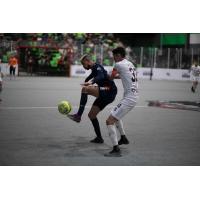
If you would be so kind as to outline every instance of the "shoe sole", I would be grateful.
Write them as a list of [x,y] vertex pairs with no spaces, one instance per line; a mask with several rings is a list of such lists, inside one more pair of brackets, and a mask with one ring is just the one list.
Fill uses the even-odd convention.
[[105,141],[101,142],[90,141],[90,143],[95,143],[100,144],[105,143],[103,142]]
[[122,156],[121,152],[120,154],[110,154],[108,153],[103,155],[106,157],[122,157]]
[[130,143],[125,144],[125,143],[121,144],[117,144],[120,145],[128,145]]
[[127,143],[121,143],[119,144],[119,141],[118,144],[119,145],[127,145],[129,144],[129,142]]
[[80,123],[80,121],[77,121],[72,118],[71,117],[67,115],[68,118],[77,123]]

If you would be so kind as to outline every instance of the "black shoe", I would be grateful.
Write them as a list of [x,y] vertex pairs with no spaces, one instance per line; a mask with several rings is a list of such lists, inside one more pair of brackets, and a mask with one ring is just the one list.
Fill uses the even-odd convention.
[[126,136],[124,135],[122,135],[120,140],[118,142],[119,145],[126,144],[126,145],[130,143],[129,142]]
[[192,85],[191,90],[194,94],[195,92],[195,90],[193,86]]
[[80,123],[81,119],[81,117],[80,116],[76,114],[71,114],[73,115],[67,115],[70,119],[78,123]]
[[102,138],[98,137],[95,138],[89,142],[93,143],[104,143],[104,140]]
[[121,157],[122,156],[120,148],[118,146],[114,146],[112,151],[111,151],[108,153],[104,154],[105,157]]

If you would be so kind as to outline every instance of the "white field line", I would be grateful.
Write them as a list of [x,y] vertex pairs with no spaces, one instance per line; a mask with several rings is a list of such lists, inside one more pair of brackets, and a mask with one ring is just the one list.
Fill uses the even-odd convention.
[[[39,109],[56,109],[58,108],[54,106],[51,106],[47,107],[0,107],[0,110],[24,110]],[[149,106],[143,105],[141,106],[134,106],[137,108],[146,108]],[[115,106],[106,106],[106,108],[112,108]],[[73,106],[71,107],[76,109],[79,107],[77,106]],[[91,106],[86,106],[86,108],[91,108]]]

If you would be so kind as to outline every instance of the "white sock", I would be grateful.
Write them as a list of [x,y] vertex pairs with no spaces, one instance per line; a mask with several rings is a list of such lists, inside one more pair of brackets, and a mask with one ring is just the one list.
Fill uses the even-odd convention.
[[117,133],[116,132],[115,125],[107,125],[109,136],[113,145],[114,146],[118,145]]
[[122,120],[119,120],[115,123],[118,130],[120,134],[121,135],[125,135],[125,133]]

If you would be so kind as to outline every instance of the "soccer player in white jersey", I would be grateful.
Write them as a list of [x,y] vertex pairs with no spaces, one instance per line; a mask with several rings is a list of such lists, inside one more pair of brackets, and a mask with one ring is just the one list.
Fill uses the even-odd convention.
[[[3,87],[3,79],[4,75],[1,71],[1,58],[0,61],[0,95]],[[0,98],[0,103],[2,101]]]
[[191,91],[194,92],[195,92],[196,88],[197,88],[198,82],[200,78],[200,65],[199,67],[197,62],[195,62],[193,66],[192,64],[191,71],[191,78],[192,84]]
[[[111,140],[113,147],[112,151],[104,155],[107,156],[112,157],[112,156],[116,157],[121,156],[121,151],[119,147],[119,145],[125,144],[129,144],[129,142],[125,134],[125,132],[123,126],[122,118],[130,111],[135,107],[138,97],[138,86],[136,70],[135,66],[129,61],[125,58],[125,49],[122,47],[118,47],[112,51],[115,63],[111,76],[111,79],[115,78],[118,73],[120,76],[124,90],[124,93],[123,98],[116,107],[114,107],[110,114],[110,115],[106,121],[107,129],[108,127],[109,136]],[[117,137],[116,128],[117,128],[122,138],[118,141]]]

